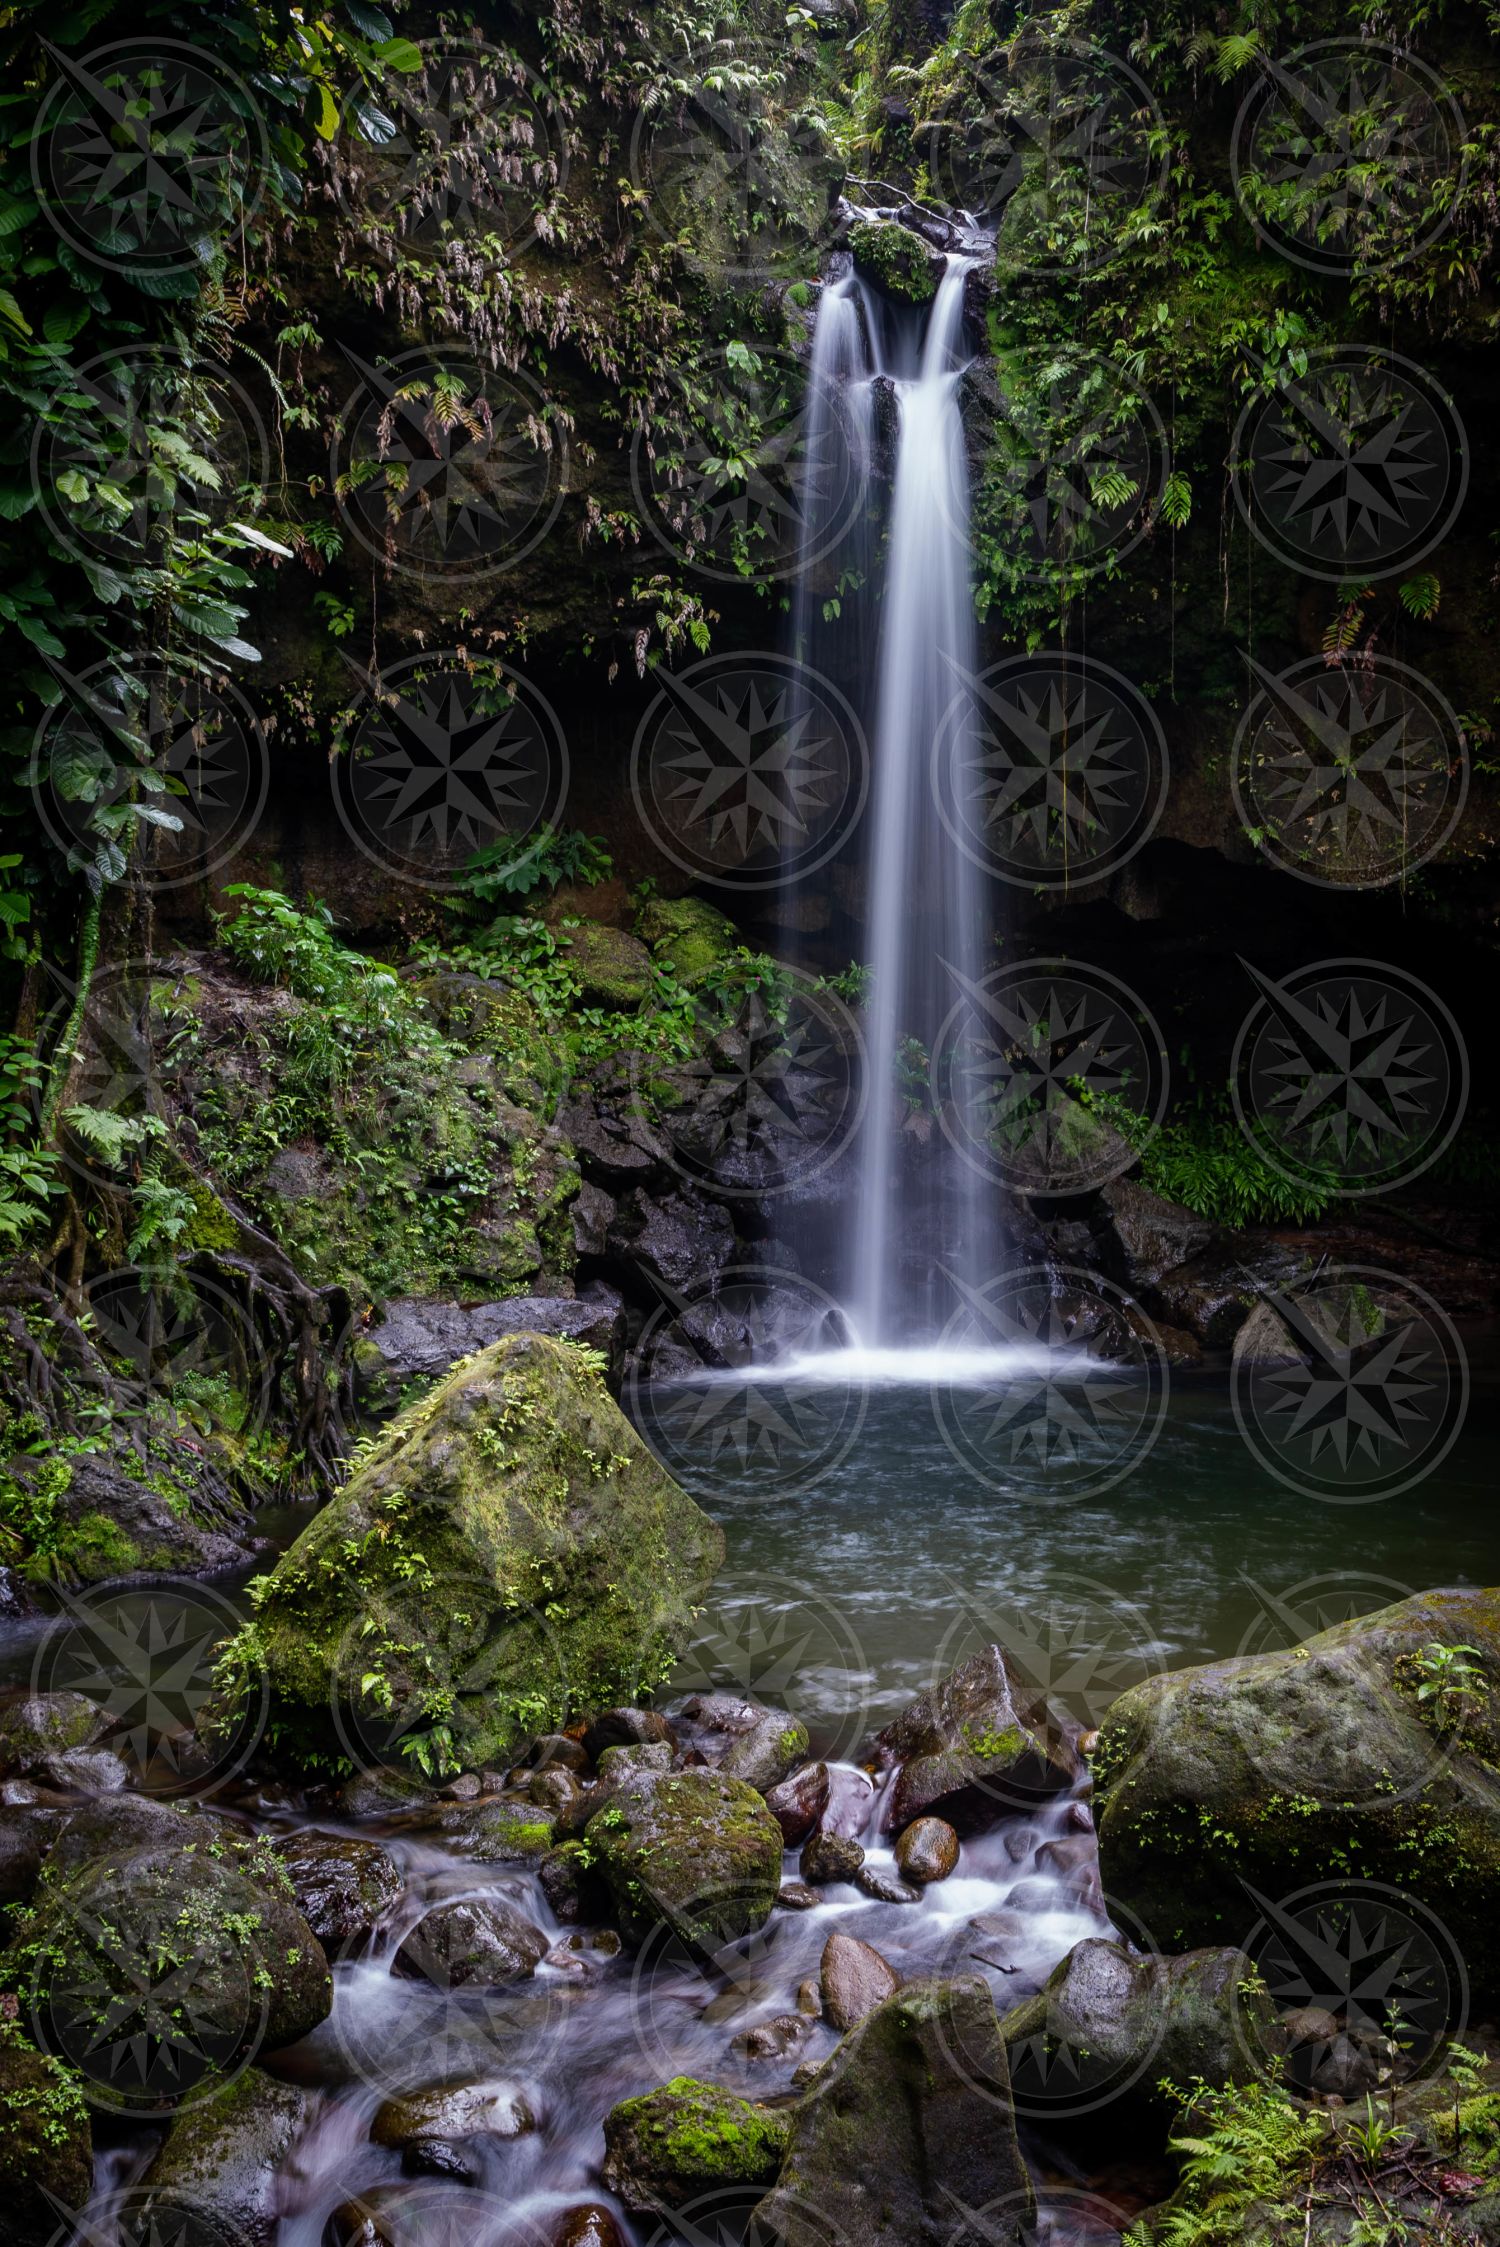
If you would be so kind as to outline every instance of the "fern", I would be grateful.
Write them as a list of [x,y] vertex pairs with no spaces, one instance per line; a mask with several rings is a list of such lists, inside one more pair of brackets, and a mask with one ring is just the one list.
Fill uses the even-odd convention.
[[88,1151],[110,1168],[118,1168],[131,1153],[164,1136],[164,1127],[158,1118],[148,1115],[131,1117],[83,1105],[76,1105],[64,1111],[64,1117],[74,1135]]
[[1430,572],[1422,572],[1402,582],[1398,589],[1398,596],[1403,608],[1416,621],[1428,621],[1438,613],[1441,599],[1441,584],[1436,575]]

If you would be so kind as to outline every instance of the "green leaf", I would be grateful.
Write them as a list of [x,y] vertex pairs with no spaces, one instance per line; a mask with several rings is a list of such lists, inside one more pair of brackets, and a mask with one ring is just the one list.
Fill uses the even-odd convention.
[[58,303],[49,307],[43,318],[43,335],[49,344],[59,346],[71,340],[86,326],[90,316],[89,308],[75,303]]
[[61,494],[79,506],[89,498],[89,485],[82,473],[76,469],[66,469],[56,477],[56,487]]
[[33,331],[14,295],[8,290],[0,288],[0,314],[9,320],[25,334],[29,336]]
[[376,48],[377,56],[388,68],[402,74],[411,74],[423,68],[423,58],[420,47],[410,39],[395,36]]
[[340,118],[339,106],[329,86],[321,81],[317,84],[318,112],[315,121],[315,129],[322,140],[330,140],[337,134]]
[[66,654],[64,643],[37,617],[27,614],[20,614],[15,620],[18,628],[26,638],[44,654],[60,658]]

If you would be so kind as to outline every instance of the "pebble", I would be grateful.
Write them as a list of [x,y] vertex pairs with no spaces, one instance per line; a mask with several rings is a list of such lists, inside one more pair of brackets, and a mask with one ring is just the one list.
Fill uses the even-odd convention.
[[926,1815],[916,1820],[903,1831],[895,1845],[894,1855],[900,1873],[909,1882],[922,1886],[942,1881],[951,1875],[959,1861],[960,1847],[958,1835],[946,1821]]
[[864,1851],[860,1844],[848,1837],[819,1830],[809,1838],[801,1853],[800,1870],[804,1880],[814,1883],[848,1882],[856,1879],[864,1863]]

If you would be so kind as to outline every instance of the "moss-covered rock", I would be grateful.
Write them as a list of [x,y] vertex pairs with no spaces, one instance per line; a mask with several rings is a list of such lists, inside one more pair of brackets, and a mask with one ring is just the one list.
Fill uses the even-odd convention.
[[310,2095],[297,2086],[279,2081],[252,2067],[176,2119],[142,2181],[149,2205],[160,2199],[163,2215],[180,2201],[209,2206],[244,2247],[272,2247],[278,2227],[278,2184],[284,2165],[311,2108]]
[[82,2208],[92,2187],[92,2141],[88,2112],[73,2074],[27,2046],[12,2024],[0,2028],[0,2247],[33,2247],[54,2235],[60,2210]]
[[0,1707],[0,1773],[26,1772],[55,1755],[94,1746],[109,1730],[111,1720],[88,1696],[70,1691],[25,1695]]
[[605,2118],[606,2157],[602,2172],[605,2184],[635,2213],[672,2212],[714,2189],[735,2186],[763,2188],[773,2183],[790,2139],[790,2116],[713,2086],[681,2075],[664,2086],[617,2104]]
[[961,1834],[976,1832],[1075,1779],[1080,1767],[1071,1743],[1038,1696],[1014,1677],[1000,1648],[990,1645],[966,1660],[920,1697],[878,1735],[877,1748],[884,1762],[900,1766],[883,1811],[887,1830],[899,1832],[918,1817],[935,1813]]
[[517,1334],[480,1353],[394,1422],[358,1472],[298,1538],[260,1590],[255,1618],[234,1646],[232,1662],[264,1666],[285,1745],[305,1758],[327,1756],[351,1740],[374,1756],[412,1748],[430,1768],[503,1765],[528,1738],[559,1727],[571,1710],[602,1705],[653,1687],[665,1676],[723,1552],[723,1535],[663,1471],[610,1398],[592,1354],[541,1335]]
[[783,1848],[780,1828],[758,1791],[712,1770],[694,1769],[675,1774],[634,1773],[588,1821],[584,1839],[609,1888],[622,1932],[640,1942],[655,1928],[666,1927],[692,1947],[710,1951],[760,1927],[771,1914],[779,1887]]
[[567,964],[579,979],[583,1004],[615,1012],[635,1012],[647,1001],[653,989],[650,956],[642,940],[625,931],[594,920],[565,921],[558,932],[566,948]]
[[907,304],[925,304],[934,297],[944,262],[916,233],[896,222],[866,221],[855,226],[849,238],[857,271],[885,294]]
[[681,982],[690,986],[734,957],[739,941],[734,925],[720,910],[705,901],[692,897],[650,899],[641,909],[636,922],[636,933]]
[[[1136,1912],[1162,1948],[1247,1940],[1260,1912],[1245,1886],[1277,1898],[1321,1880],[1380,1880],[1431,1906],[1451,1931],[1481,1996],[1500,1994],[1500,1932],[1491,1903],[1500,1870],[1500,1591],[1447,1590],[1426,1594],[1318,1634],[1303,1645],[1157,1676],[1130,1690],[1107,1710],[1093,1764],[1104,1892]],[[1444,1649],[1473,1647],[1443,1691]]]

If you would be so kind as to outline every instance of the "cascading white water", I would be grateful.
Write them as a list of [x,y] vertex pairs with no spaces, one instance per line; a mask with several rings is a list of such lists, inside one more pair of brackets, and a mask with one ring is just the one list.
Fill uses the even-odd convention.
[[[990,1187],[949,1148],[933,1148],[918,1180],[902,1178],[901,1141],[909,1111],[898,1090],[898,1074],[920,1072],[937,1030],[961,994],[955,974],[977,981],[986,966],[984,898],[979,873],[957,847],[938,814],[930,769],[949,706],[968,707],[963,685],[978,667],[968,539],[968,480],[959,397],[965,285],[972,261],[950,257],[931,309],[918,371],[895,382],[899,428],[873,744],[873,839],[868,871],[867,910],[872,992],[866,1028],[871,1099],[862,1142],[851,1309],[861,1344],[876,1350],[932,1338],[958,1303],[945,1271],[972,1285],[985,1279],[995,1227]],[[963,753],[949,723],[948,753]]]

